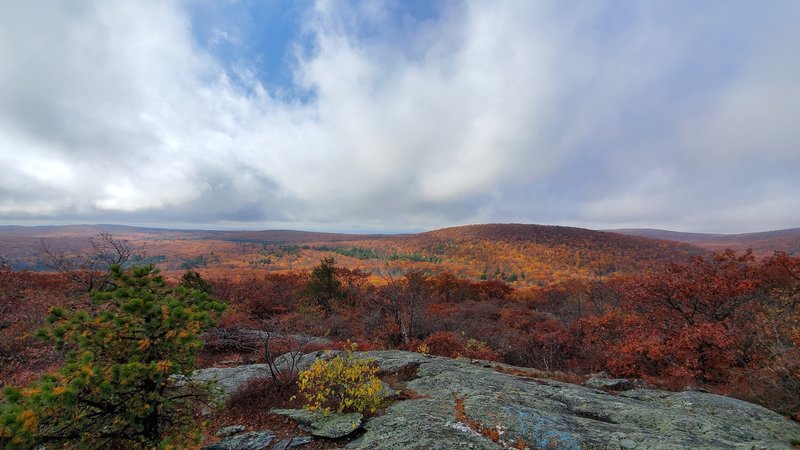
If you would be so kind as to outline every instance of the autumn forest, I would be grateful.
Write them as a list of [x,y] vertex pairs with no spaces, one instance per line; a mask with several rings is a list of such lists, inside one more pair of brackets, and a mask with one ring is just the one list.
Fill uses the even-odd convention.
[[[21,386],[62,365],[65,353],[35,335],[54,307],[82,308],[91,291],[103,291],[113,284],[108,268],[154,265],[166,276],[167,284],[185,286],[204,291],[227,306],[217,325],[202,333],[201,367],[263,362],[289,349],[345,348],[355,342],[359,349],[398,349],[443,356],[475,359],[527,368],[540,376],[577,383],[596,372],[638,380],[642,385],[674,390],[699,389],[745,399],[797,419],[800,405],[800,261],[784,235],[774,252],[742,250],[713,251],[698,245],[575,228],[522,225],[485,225],[452,228],[414,235],[368,236],[293,232],[215,232],[83,227],[43,229],[6,227],[0,235],[3,258],[0,279],[0,385]],[[245,338],[253,330],[290,338],[266,348]]]

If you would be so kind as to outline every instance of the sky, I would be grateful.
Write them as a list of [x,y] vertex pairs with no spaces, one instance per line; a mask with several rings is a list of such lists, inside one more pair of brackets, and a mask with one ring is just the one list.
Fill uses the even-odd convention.
[[800,2],[794,0],[504,1],[142,0],[8,0],[0,22],[0,224],[110,223],[173,228],[293,229],[360,232],[394,232],[428,230],[459,224],[508,222],[565,225],[597,229],[647,227],[700,232],[743,232],[800,227]]

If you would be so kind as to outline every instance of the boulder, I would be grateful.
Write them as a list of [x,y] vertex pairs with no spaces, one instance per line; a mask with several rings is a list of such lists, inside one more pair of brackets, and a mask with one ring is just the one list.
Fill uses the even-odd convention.
[[251,380],[270,376],[270,371],[268,365],[264,364],[253,364],[227,368],[208,368],[195,371],[191,377],[191,381],[198,382],[212,382],[220,397],[219,400],[223,402],[234,392],[243,387]]
[[629,380],[621,378],[591,377],[587,381],[583,383],[584,386],[596,389],[614,391],[627,391],[633,389],[633,385]]
[[321,412],[301,409],[274,409],[270,412],[288,417],[299,423],[301,429],[310,433],[315,436],[335,439],[349,435],[360,427],[364,415],[357,413],[342,414],[332,413],[326,415]]
[[272,431],[266,430],[267,431],[251,432],[245,433],[225,438],[218,442],[204,446],[201,450],[262,450],[270,445],[276,436]]
[[283,440],[278,443],[274,446],[272,450],[288,450],[294,448],[296,448],[309,443],[313,441],[313,438],[309,436],[295,436]]
[[[252,380],[272,376],[268,364],[251,364],[234,367],[201,369],[194,372],[190,378],[192,382],[210,383],[214,386],[217,396],[216,400],[223,404],[232,393],[245,386]],[[296,355],[293,359],[288,353],[275,359],[276,370],[281,371],[293,366],[297,370],[306,370],[314,360],[321,357],[326,357],[326,352],[319,351],[314,353]],[[340,352],[332,352],[336,354]]]

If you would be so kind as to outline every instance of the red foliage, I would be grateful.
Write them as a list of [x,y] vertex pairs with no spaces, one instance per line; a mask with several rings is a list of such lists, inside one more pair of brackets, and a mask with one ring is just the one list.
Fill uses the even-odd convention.
[[[348,340],[359,343],[359,349],[400,348],[414,351],[425,347],[433,355],[487,359],[549,371],[608,372],[614,376],[637,377],[674,388],[697,383],[710,389],[757,401],[787,413],[800,411],[800,276],[800,259],[782,253],[758,262],[748,252],[742,255],[726,252],[710,258],[697,257],[683,264],[670,264],[657,271],[622,277],[582,277],[535,288],[514,289],[502,280],[471,281],[452,273],[409,272],[397,278],[387,275],[371,278],[362,270],[336,267],[334,273],[344,293],[326,315],[307,300],[308,272],[275,272],[239,279],[211,279],[215,295],[230,304],[221,326],[230,329],[271,327],[285,334],[325,336],[341,344]],[[40,324],[49,305],[69,301],[59,291],[64,280],[54,275],[36,275],[4,269],[0,271],[0,339],[1,376],[8,379],[11,370],[32,368],[37,357],[31,331]],[[586,245],[591,246],[594,238],[586,234]],[[272,351],[283,350],[277,341]]]
[[750,252],[738,257],[730,250],[709,260],[699,257],[694,258],[690,264],[671,264],[662,271],[637,277],[624,287],[624,297],[628,308],[642,314],[658,319],[657,324],[666,332],[685,325],[695,326],[705,322],[720,323],[729,320],[748,321],[759,305],[756,301],[761,293],[764,282]]
[[15,272],[5,267],[0,267],[0,386],[10,383],[16,384],[20,381],[39,374],[56,362],[60,356],[51,347],[35,336],[35,330],[44,325],[48,310],[52,307],[65,305],[86,299],[70,297],[65,293],[71,288],[67,279],[62,275],[49,273],[36,273],[24,271]]
[[449,331],[438,331],[428,336],[423,342],[428,348],[430,353],[438,356],[453,357],[461,356],[465,350],[465,344],[461,336],[457,333]]
[[510,285],[503,281],[499,280],[486,280],[474,284],[473,286],[477,293],[477,297],[483,300],[488,300],[492,299],[499,300],[506,300],[514,290]]
[[536,321],[525,327],[525,331],[513,336],[509,348],[505,353],[504,359],[507,363],[528,367],[535,367],[547,371],[572,369],[578,348],[578,342],[570,331],[563,326],[560,322],[540,313],[536,316],[530,315]]

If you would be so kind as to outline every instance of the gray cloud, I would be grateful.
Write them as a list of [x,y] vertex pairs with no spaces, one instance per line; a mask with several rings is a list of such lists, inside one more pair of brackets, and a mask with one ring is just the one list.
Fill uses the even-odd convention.
[[[799,130],[795,123],[800,114],[799,5],[795,2],[646,3],[442,2],[440,17],[417,19],[399,16],[375,1],[347,9],[337,2],[319,2],[306,12],[304,36],[311,45],[298,45],[294,67],[295,88],[305,94],[286,96],[245,66],[226,66],[192,37],[189,4],[166,2],[55,2],[32,6],[20,0],[4,10],[0,26],[0,221],[122,221],[141,224],[339,229],[421,229],[468,222],[524,221],[597,227],[652,226],[703,231],[743,231],[800,225]],[[241,45],[242,36],[215,28],[216,44]]]

